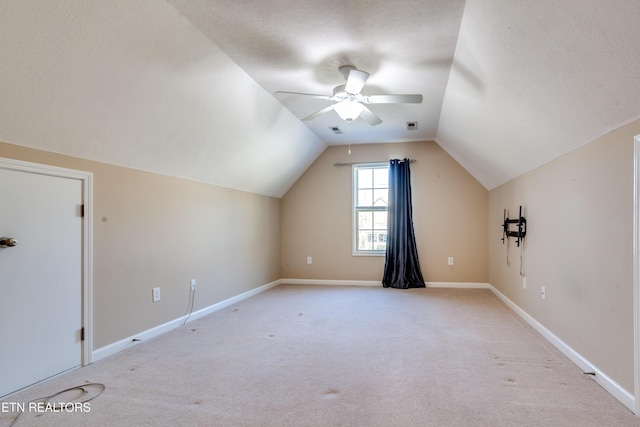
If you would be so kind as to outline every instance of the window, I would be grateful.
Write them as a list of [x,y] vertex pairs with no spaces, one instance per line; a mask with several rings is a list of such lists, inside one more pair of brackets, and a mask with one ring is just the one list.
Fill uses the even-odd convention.
[[353,187],[354,237],[354,255],[384,255],[386,250],[387,232],[388,184],[389,165],[385,163],[376,163],[372,164],[361,164],[353,166]]

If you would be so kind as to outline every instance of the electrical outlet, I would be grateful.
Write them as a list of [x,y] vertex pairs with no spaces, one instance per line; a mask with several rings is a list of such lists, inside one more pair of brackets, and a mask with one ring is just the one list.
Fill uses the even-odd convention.
[[453,257],[448,257],[448,265],[450,266],[454,265],[454,261]]
[[313,257],[309,256],[307,258],[307,264],[312,264],[312,258]]
[[160,293],[160,288],[158,287],[152,289],[152,300],[153,302],[157,302],[160,301],[161,296]]
[[543,286],[541,288],[541,299],[545,300],[546,298],[546,288],[547,287]]
[[196,279],[191,279],[190,283],[191,289],[191,291],[195,291],[196,289]]
[[525,291],[527,287],[526,278],[527,277],[523,277],[522,282],[522,287]]

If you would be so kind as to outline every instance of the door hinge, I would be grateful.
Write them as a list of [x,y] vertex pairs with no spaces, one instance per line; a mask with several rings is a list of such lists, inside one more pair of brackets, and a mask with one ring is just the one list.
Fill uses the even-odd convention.
[[86,205],[82,204],[80,209],[81,217],[85,218],[85,206]]
[[83,341],[85,340],[85,329],[86,328],[82,327],[80,333],[80,340]]

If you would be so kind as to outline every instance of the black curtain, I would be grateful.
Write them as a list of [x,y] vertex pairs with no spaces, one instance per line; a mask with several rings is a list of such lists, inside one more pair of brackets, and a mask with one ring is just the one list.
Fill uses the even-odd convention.
[[403,289],[425,287],[425,283],[420,269],[412,218],[412,210],[410,176],[410,163],[408,159],[400,160],[394,159],[390,161],[389,178],[388,231],[385,265],[382,282],[384,287],[390,287]]

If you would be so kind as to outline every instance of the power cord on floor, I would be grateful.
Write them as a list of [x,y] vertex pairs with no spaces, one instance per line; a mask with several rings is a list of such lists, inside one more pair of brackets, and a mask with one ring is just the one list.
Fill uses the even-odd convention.
[[181,325],[182,326],[184,326],[190,318],[193,311],[195,299],[195,294],[196,290],[193,286],[190,290],[189,298],[189,302],[184,316],[186,316],[183,321]]
[[[75,405],[80,404],[84,404],[91,401],[101,395],[104,391],[106,387],[103,383],[89,383],[72,387],[60,391],[48,396],[35,399],[28,402],[25,407],[29,408],[31,404],[38,402],[50,409],[53,412],[61,412],[67,405],[71,404]],[[76,390],[81,391],[83,396],[89,393],[89,388],[98,388],[96,394],[88,398],[77,400],[75,399],[65,403],[56,403],[50,404],[50,401],[54,398],[68,392]],[[23,408],[8,427],[13,427],[18,421],[24,412]]]

